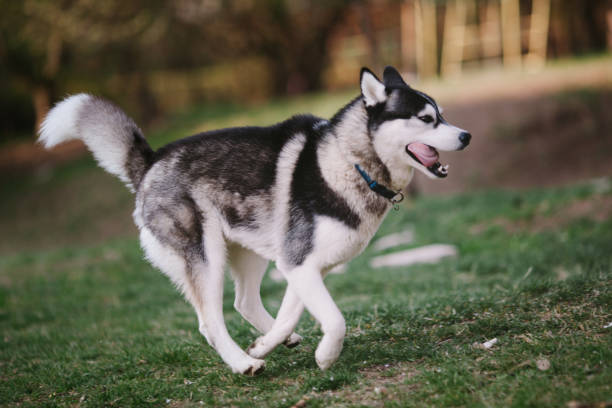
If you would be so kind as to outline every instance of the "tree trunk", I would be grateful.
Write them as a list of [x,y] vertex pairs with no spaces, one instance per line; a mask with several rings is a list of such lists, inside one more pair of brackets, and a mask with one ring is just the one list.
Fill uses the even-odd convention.
[[36,117],[35,128],[35,134],[40,128],[40,126],[50,108],[53,86],[56,76],[59,71],[63,44],[62,38],[58,30],[52,31],[47,39],[46,50],[46,61],[42,72],[44,79],[41,83],[35,85],[32,94],[33,103]]
[[273,92],[277,95],[295,94],[320,89],[323,81],[322,75],[328,63],[327,41],[346,10],[346,4],[327,11],[326,15],[313,17],[314,22],[308,33],[301,32],[291,20],[291,16],[287,14],[284,20],[278,22],[284,36],[281,40],[276,36],[269,37],[259,47],[262,53],[267,56],[274,78]]
[[36,118],[35,127],[35,134],[40,128],[40,126],[50,108],[51,93],[49,88],[43,85],[39,85],[34,88],[32,95]]

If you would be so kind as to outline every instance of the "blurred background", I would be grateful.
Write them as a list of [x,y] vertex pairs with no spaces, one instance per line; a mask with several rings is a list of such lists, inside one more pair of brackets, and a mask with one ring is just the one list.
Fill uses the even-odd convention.
[[134,236],[136,231],[131,220],[132,197],[120,182],[97,168],[80,142],[67,143],[48,153],[35,144],[35,130],[52,104],[69,94],[86,91],[111,99],[138,121],[154,148],[196,132],[226,126],[272,124],[296,113],[307,112],[329,117],[358,93],[359,68],[366,65],[381,75],[384,65],[396,65],[411,85],[432,95],[444,107],[446,119],[474,134],[472,146],[460,154],[443,154],[442,161],[452,164],[449,178],[434,182],[418,176],[414,184],[415,194],[445,194],[493,188],[523,189],[569,184],[592,179],[606,181],[612,170],[612,0],[321,0],[104,0],[0,0],[0,175],[0,254],[68,245],[85,245],[115,237]]

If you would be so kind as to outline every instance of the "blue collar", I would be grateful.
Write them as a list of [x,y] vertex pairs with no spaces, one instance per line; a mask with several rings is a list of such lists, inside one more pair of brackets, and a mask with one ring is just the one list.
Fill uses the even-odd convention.
[[361,168],[358,164],[354,164],[355,168],[366,182],[371,190],[387,199],[394,205],[399,203],[405,198],[401,190],[395,191],[389,189],[385,186],[370,178],[366,171]]

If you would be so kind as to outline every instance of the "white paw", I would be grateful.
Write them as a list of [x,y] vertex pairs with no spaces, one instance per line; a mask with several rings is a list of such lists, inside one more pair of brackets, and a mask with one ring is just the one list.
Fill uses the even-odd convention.
[[342,349],[342,339],[331,340],[328,336],[324,336],[316,350],[315,355],[315,359],[318,365],[321,370],[325,370],[331,366],[338,358]]
[[321,357],[317,355],[320,353],[315,353],[315,359],[317,364],[321,370],[325,370],[329,368],[337,359],[337,355],[335,358]]
[[259,359],[265,357],[269,353],[269,349],[265,343],[264,336],[257,339],[248,347],[246,351],[248,355],[254,358]]
[[289,348],[293,348],[300,344],[303,339],[303,337],[295,333],[292,333],[284,342],[283,344],[287,347]]
[[265,365],[265,361],[260,359],[249,358],[248,360],[245,360],[245,362],[237,367],[233,368],[233,372],[242,374],[250,376],[254,376],[259,374],[264,371]]

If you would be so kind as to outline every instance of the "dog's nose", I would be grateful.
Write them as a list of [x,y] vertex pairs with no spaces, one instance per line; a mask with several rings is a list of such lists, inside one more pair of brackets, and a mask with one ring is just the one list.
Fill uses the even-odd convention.
[[459,139],[463,144],[464,145],[463,147],[467,146],[470,142],[471,138],[471,134],[467,132],[463,132],[459,135]]

